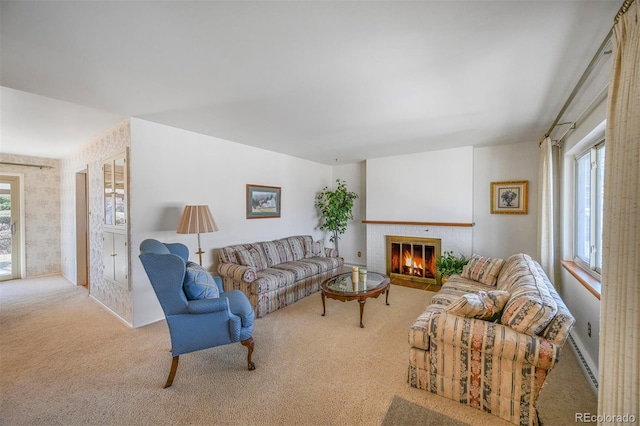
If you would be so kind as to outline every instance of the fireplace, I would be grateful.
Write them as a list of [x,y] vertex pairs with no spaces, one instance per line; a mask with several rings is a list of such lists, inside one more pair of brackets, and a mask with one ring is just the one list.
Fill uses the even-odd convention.
[[435,267],[436,259],[440,257],[441,253],[441,239],[398,236],[386,236],[387,274],[392,278],[399,278],[427,284],[437,284]]

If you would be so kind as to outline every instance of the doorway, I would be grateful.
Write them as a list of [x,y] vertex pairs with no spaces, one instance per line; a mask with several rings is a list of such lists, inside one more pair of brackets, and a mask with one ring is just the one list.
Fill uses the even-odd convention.
[[88,239],[89,217],[88,213],[87,176],[87,168],[75,174],[76,182],[76,204],[75,208],[76,236],[76,284],[89,288],[89,263],[88,248],[89,244]]
[[0,281],[21,278],[22,274],[22,231],[23,227],[21,222],[20,176],[10,175],[0,175]]

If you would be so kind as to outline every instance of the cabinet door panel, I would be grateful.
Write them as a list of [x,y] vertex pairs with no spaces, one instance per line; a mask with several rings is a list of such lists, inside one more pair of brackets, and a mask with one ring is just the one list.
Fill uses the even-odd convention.
[[126,241],[127,239],[125,234],[113,234],[114,248],[114,279],[122,284],[127,283],[128,273],[128,254]]
[[114,259],[113,238],[113,234],[106,231],[103,235],[103,269],[105,278],[114,280]]

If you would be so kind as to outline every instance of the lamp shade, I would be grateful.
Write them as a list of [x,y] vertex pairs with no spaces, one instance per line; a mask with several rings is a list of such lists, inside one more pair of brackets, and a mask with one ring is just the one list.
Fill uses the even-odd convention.
[[217,231],[218,229],[208,206],[204,205],[186,205],[176,232],[180,234],[208,233]]

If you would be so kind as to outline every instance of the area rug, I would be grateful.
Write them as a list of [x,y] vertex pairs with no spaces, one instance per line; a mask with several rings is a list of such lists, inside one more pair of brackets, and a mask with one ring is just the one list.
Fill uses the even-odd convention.
[[399,426],[404,425],[408,426],[412,425],[429,426],[468,426],[467,424],[430,410],[426,408],[395,395],[382,422],[381,426]]

